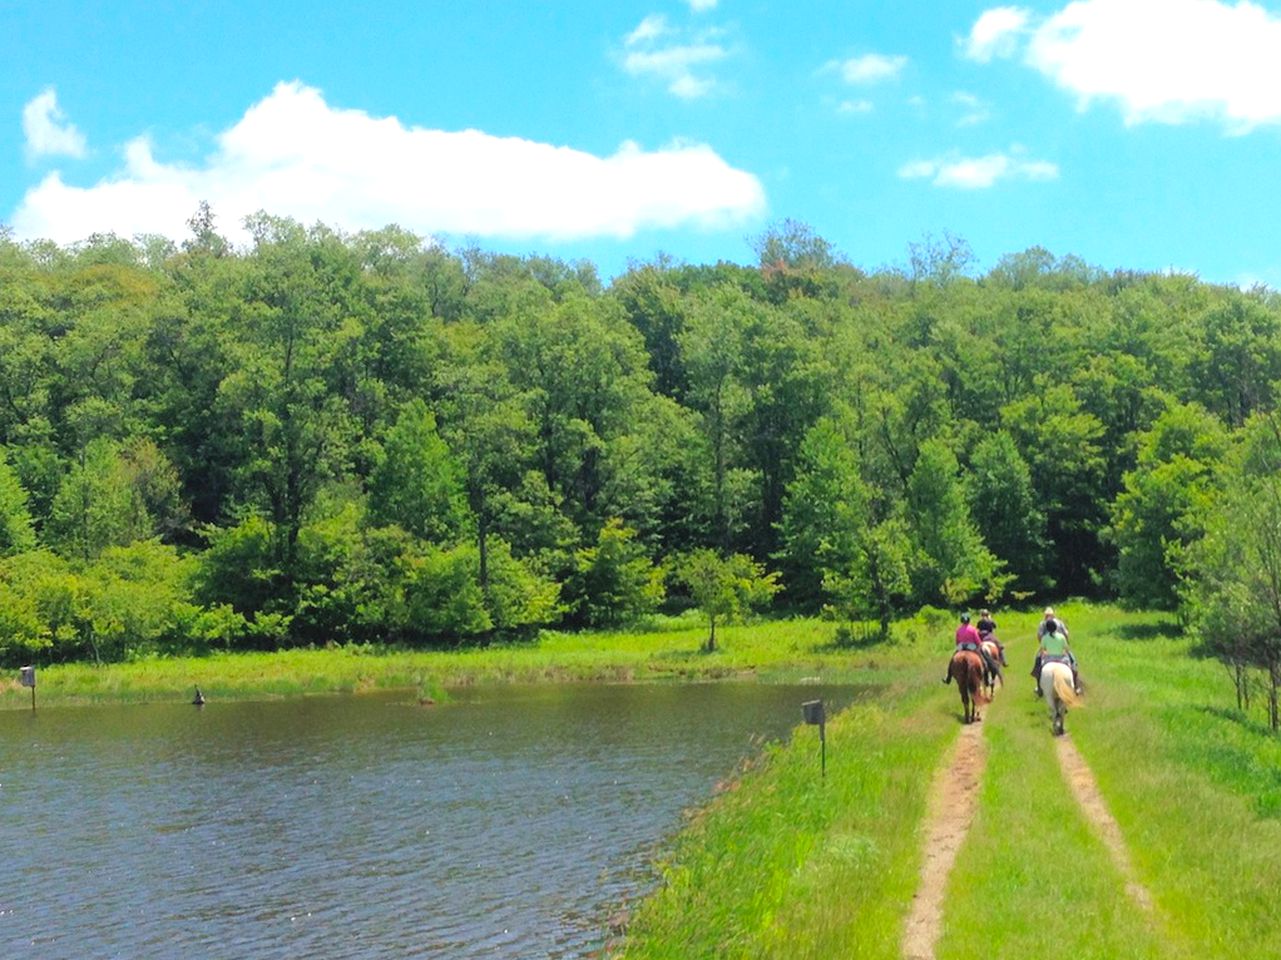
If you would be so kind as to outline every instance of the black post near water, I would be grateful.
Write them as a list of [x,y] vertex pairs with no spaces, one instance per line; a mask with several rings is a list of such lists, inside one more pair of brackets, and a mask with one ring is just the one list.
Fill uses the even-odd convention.
[[825,779],[825,712],[822,700],[804,701],[802,705],[804,720],[806,724],[818,726],[820,735],[822,775]]
[[31,701],[33,713],[36,709],[36,668],[33,666],[25,666],[20,668],[20,685],[31,689]]

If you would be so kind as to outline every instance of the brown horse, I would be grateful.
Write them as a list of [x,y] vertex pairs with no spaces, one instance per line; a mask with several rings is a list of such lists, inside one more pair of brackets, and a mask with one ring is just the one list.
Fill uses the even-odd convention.
[[958,650],[951,659],[948,670],[950,677],[956,680],[962,701],[963,711],[963,721],[968,724],[980,720],[978,706],[987,704],[990,699],[983,694],[984,666],[981,656],[976,652],[969,650]]

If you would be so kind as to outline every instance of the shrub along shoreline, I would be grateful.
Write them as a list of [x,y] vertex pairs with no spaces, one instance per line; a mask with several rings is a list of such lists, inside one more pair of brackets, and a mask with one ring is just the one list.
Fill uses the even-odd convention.
[[[150,657],[119,663],[78,662],[41,667],[38,672],[39,703],[50,705],[69,703],[171,701],[189,699],[196,684],[210,701],[404,690],[435,698],[448,697],[448,688],[483,683],[701,681],[740,678],[782,683],[820,677],[826,683],[915,684],[926,661],[941,672],[951,645],[953,614],[928,607],[912,618],[895,624],[893,643],[839,644],[834,637],[847,633],[831,622],[815,618],[773,619],[718,627],[717,649],[707,651],[708,622],[693,610],[676,617],[655,617],[633,630],[564,632],[545,630],[527,642],[426,650],[364,644],[333,645],[267,652],[218,652],[203,656]],[[16,668],[0,676],[0,709],[29,707],[29,692],[20,688]],[[1036,621],[1035,613],[1013,614],[1006,622],[1028,634]]]
[[[784,681],[819,675],[828,682],[882,682],[902,669],[882,648],[848,649],[832,646],[833,624],[817,620],[765,621],[719,629],[723,641],[714,653],[703,650],[708,628],[696,615],[655,620],[645,631],[542,632],[533,642],[443,650],[407,650],[369,645],[343,645],[258,653],[219,653],[201,657],[154,658],[111,664],[73,663],[39,668],[38,703],[50,706],[69,703],[175,701],[189,700],[197,684],[209,701],[404,690],[432,700],[448,696],[448,688],[480,683],[557,682],[701,681],[737,677]],[[29,692],[20,688],[16,669],[0,679],[0,709],[29,708]]]

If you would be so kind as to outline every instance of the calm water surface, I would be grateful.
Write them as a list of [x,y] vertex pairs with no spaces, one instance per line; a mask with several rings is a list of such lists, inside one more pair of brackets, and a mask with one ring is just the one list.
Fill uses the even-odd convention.
[[255,703],[68,708],[0,714],[0,957],[149,959],[196,953],[203,958],[584,958],[600,947],[608,910],[646,888],[654,845],[680,827],[682,810],[701,801],[765,737],[783,737],[800,719],[800,702],[817,697],[841,706],[855,697],[850,689],[721,683],[699,685],[535,686],[467,690],[447,704],[423,708],[396,694]]

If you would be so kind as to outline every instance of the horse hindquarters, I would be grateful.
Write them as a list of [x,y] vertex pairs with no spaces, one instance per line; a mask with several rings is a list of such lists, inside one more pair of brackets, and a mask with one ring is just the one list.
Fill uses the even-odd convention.
[[993,670],[987,671],[985,662],[984,681],[984,686],[987,698],[989,702],[994,696],[997,683],[1004,684],[998,647],[992,640],[982,642],[982,649],[987,654]]
[[1041,674],[1040,685],[1055,734],[1060,736],[1064,731],[1064,720],[1069,707],[1074,706],[1079,702],[1074,693],[1070,667],[1060,662],[1052,661],[1044,664]]
[[963,709],[963,719],[966,724],[980,719],[978,707],[990,701],[983,694],[983,677],[984,671],[982,659],[978,653],[968,650],[962,650],[955,653],[949,666],[950,673],[957,681]]

